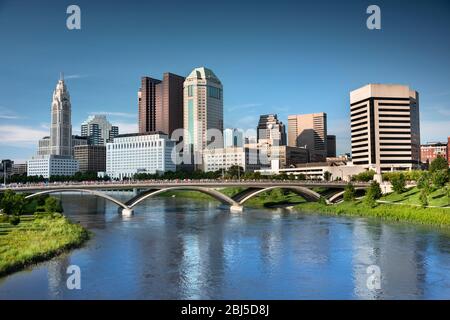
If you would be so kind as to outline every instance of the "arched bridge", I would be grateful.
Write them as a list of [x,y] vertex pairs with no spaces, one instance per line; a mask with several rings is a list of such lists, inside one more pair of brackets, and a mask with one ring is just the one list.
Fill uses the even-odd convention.
[[[339,199],[342,195],[342,191],[346,184],[337,182],[330,183],[324,182],[291,182],[275,181],[253,182],[249,181],[237,182],[208,182],[156,182],[146,183],[142,182],[122,183],[76,184],[72,185],[63,184],[61,185],[22,187],[12,189],[19,192],[32,192],[25,198],[30,198],[45,194],[68,192],[77,192],[88,193],[108,200],[116,204],[122,208],[122,213],[126,215],[132,214],[133,208],[145,200],[149,198],[165,192],[177,190],[187,190],[200,192],[209,195],[224,204],[230,206],[231,211],[241,211],[246,201],[264,192],[270,191],[274,189],[282,189],[289,190],[301,196],[308,201],[317,201],[323,196],[312,189],[315,187],[327,187],[331,192],[324,196],[327,202],[331,203]],[[104,192],[108,190],[129,190],[131,189],[136,190],[136,196],[124,203],[118,200]],[[224,187],[237,187],[244,189],[233,196],[229,196],[217,190]],[[358,184],[356,188],[361,189],[367,188],[369,184]]]

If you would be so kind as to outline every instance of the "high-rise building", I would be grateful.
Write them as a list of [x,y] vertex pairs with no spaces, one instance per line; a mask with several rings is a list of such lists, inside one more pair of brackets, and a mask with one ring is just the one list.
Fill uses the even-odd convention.
[[244,143],[244,136],[242,130],[241,130],[234,128],[228,128],[224,130],[224,146],[225,148],[234,147],[243,147]]
[[286,136],[285,125],[278,119],[276,114],[268,114],[266,115],[261,115],[258,123],[257,130],[257,137],[258,143],[266,143],[269,145],[275,145],[282,146],[286,145]]
[[170,137],[175,130],[183,128],[183,84],[186,78],[170,73],[164,73],[162,82],[156,86],[156,124],[155,131],[167,133]]
[[222,84],[216,75],[209,69],[201,67],[193,70],[189,75],[184,82],[184,151],[192,154],[201,153],[203,149],[210,147],[217,148],[223,148],[223,88]]
[[354,164],[372,167],[378,171],[402,170],[415,168],[419,166],[420,156],[419,96],[418,92],[411,89],[407,86],[399,85],[370,84],[350,92],[352,160]]
[[50,141],[50,154],[64,156],[72,156],[72,136],[71,113],[71,105],[69,92],[62,76],[58,82],[53,94],[53,98],[51,108],[51,118]]
[[183,129],[183,85],[185,78],[169,72],[163,74],[163,81],[148,77],[142,77],[140,89],[138,93],[139,107],[139,133],[145,133],[158,131],[171,135],[175,129]]
[[107,142],[111,142],[113,138],[119,134],[119,128],[116,126],[112,126],[110,122],[107,120],[105,115],[91,115],[82,123],[81,128],[81,137],[88,137],[88,143],[91,145],[106,145]]
[[169,139],[167,135],[160,132],[146,134],[123,134],[114,138],[113,142],[107,143],[106,150],[107,154],[106,159],[106,172],[108,176],[115,179],[132,178],[135,173],[147,173],[152,174],[159,173],[163,173],[167,171],[176,171],[176,165],[172,155],[173,150],[176,142]]
[[154,132],[156,127],[156,85],[162,82],[160,80],[148,77],[141,77],[141,86],[138,92],[138,107],[139,129],[139,133]]
[[332,157],[330,158],[336,157],[336,136],[334,135],[327,135],[327,157]]
[[288,116],[288,145],[291,146],[304,147],[309,150],[310,156],[311,157],[310,161],[315,162],[325,161],[327,154],[327,113],[315,113],[313,114],[291,115]]
[[106,145],[79,145],[74,147],[74,157],[79,163],[79,172],[106,172]]

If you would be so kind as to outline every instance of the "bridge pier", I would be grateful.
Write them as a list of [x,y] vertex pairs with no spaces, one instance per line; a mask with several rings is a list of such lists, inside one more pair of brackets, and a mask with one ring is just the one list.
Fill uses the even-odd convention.
[[121,215],[128,217],[133,215],[133,209],[129,208],[128,209],[124,208],[121,213],[123,214]]
[[230,206],[230,212],[235,213],[242,213],[243,211],[243,206],[239,205],[234,205]]

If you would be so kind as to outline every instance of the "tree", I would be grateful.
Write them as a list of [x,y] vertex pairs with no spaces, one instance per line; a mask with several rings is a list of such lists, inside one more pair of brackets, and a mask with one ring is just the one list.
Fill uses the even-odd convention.
[[353,176],[352,179],[354,181],[363,182],[367,182],[373,180],[375,173],[375,171],[371,170],[367,171],[365,171]]
[[399,173],[401,174],[396,174],[392,176],[390,180],[394,191],[399,194],[404,192],[405,190],[406,185],[406,181],[405,177],[403,173]]
[[344,191],[343,197],[344,201],[348,202],[350,201],[354,201],[355,199],[356,190],[355,189],[353,185],[354,184],[348,183],[345,188]]
[[330,181],[332,175],[329,171],[325,171],[323,174],[324,180],[326,181]]
[[429,167],[429,171],[432,173],[439,170],[448,170],[448,163],[445,159],[444,157],[438,156],[438,157],[434,159],[431,163]]
[[232,178],[237,178],[244,175],[244,170],[241,166],[233,165],[227,171],[227,175],[228,175]]
[[417,180],[417,188],[420,189],[429,188],[431,184],[431,176],[429,172],[424,170]]
[[424,207],[428,206],[428,199],[429,189],[427,188],[422,188],[420,192],[419,199],[421,203],[422,207]]
[[447,168],[443,170],[437,170],[433,172],[432,177],[433,183],[436,188],[441,188],[445,186],[449,179],[448,172]]
[[46,212],[51,213],[60,213],[63,211],[59,200],[54,197],[49,197],[47,198],[46,198],[44,206]]
[[376,200],[378,200],[382,195],[382,191],[378,182],[374,181],[373,181],[367,191],[364,200],[367,205],[373,208],[374,207],[376,206]]
[[1,200],[1,209],[2,207],[4,213],[10,215],[19,215],[22,213],[25,203],[25,196],[22,194],[17,194],[11,190],[6,190],[3,195],[2,199]]

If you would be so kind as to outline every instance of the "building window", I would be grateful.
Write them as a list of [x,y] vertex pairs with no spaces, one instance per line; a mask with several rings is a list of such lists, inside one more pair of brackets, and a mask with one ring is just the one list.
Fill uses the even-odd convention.
[[188,97],[193,97],[194,93],[193,94],[194,90],[194,86],[193,85],[189,85],[188,88]]

